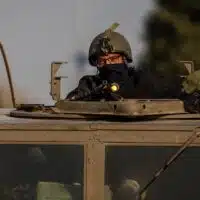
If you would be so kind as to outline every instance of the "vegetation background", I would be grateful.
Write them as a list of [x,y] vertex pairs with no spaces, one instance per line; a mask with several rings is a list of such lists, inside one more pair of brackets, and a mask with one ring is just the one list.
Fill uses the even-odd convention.
[[[144,29],[143,38],[146,44],[146,50],[140,55],[139,68],[144,74],[141,85],[146,92],[148,87],[151,92],[150,96],[159,98],[166,97],[177,97],[177,91],[180,91],[180,83],[181,79],[178,78],[180,74],[185,74],[184,69],[178,61],[181,60],[194,61],[195,66],[195,70],[200,69],[200,58],[199,54],[200,50],[200,2],[195,0],[154,0],[156,7],[149,13],[147,13],[144,25]],[[150,86],[149,83],[153,83]]]

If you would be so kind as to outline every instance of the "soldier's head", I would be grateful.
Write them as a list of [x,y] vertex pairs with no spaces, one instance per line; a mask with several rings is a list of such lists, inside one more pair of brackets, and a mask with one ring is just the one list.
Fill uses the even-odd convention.
[[117,200],[124,200],[122,199],[130,200],[128,199],[133,200],[144,200],[145,198],[144,194],[141,198],[140,193],[140,186],[138,182],[132,179],[127,179],[123,181],[117,191],[115,195],[116,195],[115,198]]
[[117,32],[113,31],[109,33],[109,36],[105,34],[105,32],[102,33],[96,36],[93,40],[90,46],[89,51],[89,55],[88,57],[90,65],[97,67],[102,67],[106,65],[112,64],[131,63],[132,61],[132,53],[130,45],[126,38],[124,36]]

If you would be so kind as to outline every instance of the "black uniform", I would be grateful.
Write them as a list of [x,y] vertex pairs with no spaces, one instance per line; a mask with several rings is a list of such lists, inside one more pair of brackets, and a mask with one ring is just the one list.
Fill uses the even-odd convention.
[[[132,68],[128,68],[127,64],[110,64],[99,69],[99,73],[97,75],[89,76],[85,76],[80,79],[79,83],[77,88],[72,91],[67,95],[67,99],[69,99],[74,96],[77,95],[85,95],[83,94],[96,90],[94,89],[101,85],[103,81],[107,81],[109,83],[107,84],[117,83],[119,86],[119,90],[115,93],[118,95],[124,98],[134,98],[135,96],[135,90],[134,90],[137,83],[137,78],[134,73],[134,69]],[[100,99],[112,100],[112,94],[103,92],[101,90],[81,99],[82,100],[102,100]]]

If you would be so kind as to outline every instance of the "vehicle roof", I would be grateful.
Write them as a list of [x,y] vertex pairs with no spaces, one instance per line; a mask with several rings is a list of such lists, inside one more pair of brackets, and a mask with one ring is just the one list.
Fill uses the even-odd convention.
[[200,114],[188,114],[172,115],[164,116],[154,119],[148,119],[144,118],[139,120],[137,119],[118,121],[99,120],[87,119],[88,120],[82,119],[36,119],[24,118],[10,117],[8,114],[14,109],[0,109],[0,129],[4,127],[10,129],[18,127],[23,127],[27,129],[33,128],[36,129],[41,129],[41,127],[49,129],[55,129],[60,128],[58,129],[83,130],[93,129],[110,130],[114,130],[112,129],[118,130],[139,129],[158,130],[156,129],[169,130],[179,129],[188,130],[192,130],[196,127],[200,127]]

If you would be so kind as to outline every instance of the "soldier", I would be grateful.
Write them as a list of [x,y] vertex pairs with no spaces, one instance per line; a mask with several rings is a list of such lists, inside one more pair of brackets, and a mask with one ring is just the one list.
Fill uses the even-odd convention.
[[182,84],[182,93],[180,97],[180,99],[184,101],[184,103],[186,111],[190,112],[191,113],[199,113],[200,111],[200,70],[197,70],[193,72],[186,77]]
[[[130,45],[125,37],[119,33],[108,29],[106,31],[96,36],[92,42],[89,49],[89,54],[88,59],[91,66],[97,67],[98,72],[97,75],[89,76],[83,76],[80,80],[77,88],[72,91],[67,95],[66,99],[75,100],[77,96],[82,100],[99,100],[103,99],[110,100],[114,100],[116,96],[120,96],[124,98],[134,98],[134,86],[136,83],[136,77],[134,76],[133,67],[128,67],[128,63],[132,63],[132,54]],[[112,92],[101,89],[100,91],[94,90],[102,85],[103,81],[111,85],[116,83],[115,92],[115,96]],[[84,95],[89,94],[91,95]]]

